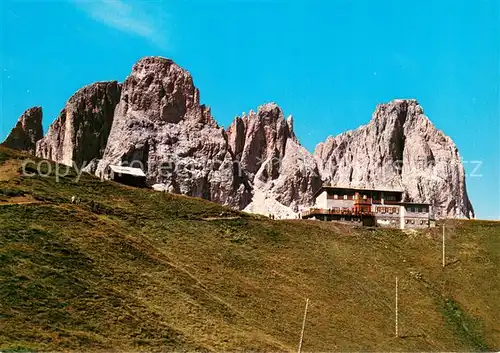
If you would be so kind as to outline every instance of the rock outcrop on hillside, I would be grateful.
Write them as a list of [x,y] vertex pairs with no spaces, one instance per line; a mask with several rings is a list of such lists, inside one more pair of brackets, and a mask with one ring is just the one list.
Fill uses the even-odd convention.
[[84,87],[75,93],[68,101],[55,121],[51,124],[46,135],[37,143],[36,152],[37,156],[53,160],[70,166],[74,161],[79,168],[95,159],[101,158],[107,143],[110,130],[113,122],[114,110],[120,98],[120,84],[114,80],[107,82],[97,82]]
[[[320,187],[321,183],[318,171],[312,155],[300,144],[293,131],[293,119],[291,115],[286,121],[281,108],[274,103],[268,103],[259,107],[257,112],[251,111],[249,113],[235,119],[227,131],[229,145],[234,154],[240,168],[245,171],[254,192],[259,194],[252,204],[247,206],[247,209],[258,213],[271,214],[277,213],[291,215],[299,210],[299,206],[313,203],[312,195]],[[275,201],[289,208],[289,210],[278,205]]]
[[300,209],[314,204],[313,195],[323,183],[354,187],[402,189],[407,200],[431,203],[442,216],[474,217],[474,212],[466,191],[464,169],[455,144],[431,123],[416,100],[397,100],[379,105],[368,124],[328,139],[317,146],[314,155],[307,151],[299,142],[293,130],[293,117],[286,119],[280,107],[274,103],[263,104],[257,110],[236,118],[227,130],[218,126],[207,106],[200,104],[200,95],[190,74],[167,58],[145,57],[137,62],[123,84],[112,82],[98,82],[82,88],[71,97],[45,136],[41,139],[41,108],[32,108],[23,115],[4,144],[33,153],[36,145],[36,155],[66,164],[88,165],[84,170],[102,176],[110,163],[141,167],[146,172],[148,184],[156,189],[200,197],[249,211],[293,218]]
[[135,64],[130,75],[124,82],[120,101],[116,108],[113,125],[104,155],[97,168],[97,173],[102,176],[108,164],[132,164],[142,168],[146,171],[148,183],[174,192],[202,198],[242,208],[249,202],[251,196],[244,172],[240,174],[233,162],[233,155],[229,148],[224,129],[218,126],[211,114],[210,109],[199,102],[199,91],[194,85],[190,74],[168,59],[156,57],[145,57]]
[[17,124],[15,126],[2,144],[4,146],[14,149],[25,151],[31,154],[35,154],[36,144],[43,136],[42,117],[42,107],[32,107],[25,111],[18,120]]
[[405,199],[417,202],[429,202],[434,206],[434,210],[442,215],[462,217],[474,217],[474,212],[466,191],[464,170],[458,150],[453,141],[434,126],[424,114],[423,109],[416,100],[395,100],[387,104],[378,105],[369,124],[328,139],[316,147],[315,156],[323,181],[328,184],[358,187],[402,189],[405,193]]

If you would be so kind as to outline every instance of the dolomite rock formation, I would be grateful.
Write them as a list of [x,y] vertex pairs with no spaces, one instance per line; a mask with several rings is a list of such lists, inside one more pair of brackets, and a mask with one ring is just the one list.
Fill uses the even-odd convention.
[[14,149],[22,150],[34,155],[36,148],[36,143],[43,137],[42,118],[42,107],[32,107],[24,112],[18,120],[17,124],[15,126],[2,144],[3,146]]
[[96,174],[101,175],[106,172],[106,166],[110,164],[134,165],[146,171],[148,183],[158,188],[198,197],[242,208],[250,201],[250,190],[244,171],[238,171],[233,162],[233,155],[228,146],[227,137],[223,128],[219,127],[211,115],[210,109],[199,102],[199,91],[195,88],[191,75],[168,59],[157,57],[145,57],[135,64],[130,75],[124,82],[120,101],[116,107],[113,124],[104,155],[97,168]]
[[84,87],[75,93],[68,101],[55,121],[51,124],[46,135],[37,143],[36,152],[37,156],[68,165],[72,165],[73,161],[80,167],[89,163],[94,159],[101,158],[107,143],[109,134],[113,121],[114,109],[120,98],[120,85],[115,81],[108,82],[98,82]]
[[132,164],[146,171],[148,184],[159,190],[200,197],[257,213],[272,214],[279,218],[295,217],[300,210],[314,204],[313,195],[322,184],[403,190],[407,200],[431,203],[442,216],[474,217],[474,212],[466,191],[464,170],[455,144],[431,123],[416,100],[397,100],[379,105],[368,124],[328,139],[317,146],[314,154],[309,153],[299,142],[293,131],[292,116],[285,120],[282,110],[274,103],[268,103],[235,119],[226,131],[217,125],[208,107],[200,103],[199,93],[190,74],[168,59],[157,57],[146,57],[137,62],[125,82],[98,82],[82,88],[71,97],[42,139],[41,108],[33,108],[25,112],[5,142],[6,146],[33,152],[38,156],[66,164],[88,165],[84,170],[102,176],[109,164]]
[[[286,121],[281,109],[274,103],[268,103],[259,107],[257,112],[250,111],[248,115],[237,116],[227,131],[229,145],[234,154],[239,166],[246,174],[254,192],[254,203],[247,206],[247,210],[258,213],[292,215],[299,210],[299,206],[312,203],[313,193],[320,187],[321,183],[317,167],[312,156],[299,142],[293,131],[293,119],[291,115]],[[289,210],[285,209],[281,206],[287,206]]]
[[404,191],[406,200],[431,203],[438,214],[459,217],[474,217],[474,212],[466,191],[464,169],[457,148],[451,139],[438,130],[424,114],[423,109],[416,100],[395,100],[387,104],[378,105],[369,124],[328,139],[316,147],[315,156],[324,183],[328,184],[359,187],[399,189]]

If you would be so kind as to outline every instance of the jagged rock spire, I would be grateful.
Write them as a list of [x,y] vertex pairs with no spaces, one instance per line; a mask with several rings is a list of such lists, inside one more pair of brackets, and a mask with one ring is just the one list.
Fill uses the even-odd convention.
[[3,145],[9,148],[25,151],[31,154],[35,154],[36,144],[43,136],[42,117],[42,107],[32,107],[25,111],[18,120],[16,126],[12,129],[10,133],[2,144]]

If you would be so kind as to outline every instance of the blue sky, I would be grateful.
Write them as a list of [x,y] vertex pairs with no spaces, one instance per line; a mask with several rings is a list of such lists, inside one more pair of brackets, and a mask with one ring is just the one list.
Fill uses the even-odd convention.
[[[226,127],[236,115],[269,101],[274,101],[295,118],[295,130],[301,141],[310,150],[327,137],[368,122],[376,104],[396,98],[417,98],[432,121],[455,141],[466,164],[468,191],[479,218],[500,219],[500,104],[499,100],[500,64],[500,20],[498,0],[456,1],[403,1],[341,0],[296,2],[290,1],[98,1],[1,1],[0,85],[1,107],[0,141],[4,139],[21,113],[28,107],[40,104],[44,110],[45,130],[72,94],[83,85],[102,80],[124,80],[134,63],[143,56],[158,55],[171,58],[192,73],[203,103],[210,105],[218,122]],[[481,167],[472,174],[477,165],[471,161],[482,161]]]

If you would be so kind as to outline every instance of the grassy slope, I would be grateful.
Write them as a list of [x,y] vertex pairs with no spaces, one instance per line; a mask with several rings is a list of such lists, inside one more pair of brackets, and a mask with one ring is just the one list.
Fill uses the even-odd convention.
[[[448,223],[448,267],[441,269],[440,228],[409,236],[397,230],[364,229],[313,221],[274,221],[242,214],[203,200],[125,187],[86,176],[77,184],[70,175],[57,183],[53,177],[20,177],[16,170],[25,156],[0,147],[0,349],[71,350],[236,350],[241,349],[294,351],[297,347],[305,297],[311,299],[303,347],[304,351],[340,351],[491,350],[500,348],[500,274],[500,223],[458,220]],[[400,277],[400,331],[403,338],[394,338],[394,278]],[[5,205],[14,197],[41,201],[33,204]],[[74,194],[83,199],[79,206],[69,203]],[[221,217],[240,216],[236,219],[213,219]]]

